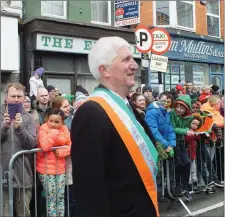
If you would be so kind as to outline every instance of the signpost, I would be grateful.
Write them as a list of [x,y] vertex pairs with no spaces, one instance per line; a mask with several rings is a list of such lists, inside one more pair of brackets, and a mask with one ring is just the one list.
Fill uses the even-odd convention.
[[140,23],[140,1],[122,1],[116,0],[114,4],[115,12],[115,25],[116,27],[123,26],[131,25]]
[[[162,76],[162,72],[167,72],[168,57],[163,56],[159,56],[165,53],[169,50],[171,43],[171,38],[169,34],[165,29],[161,28],[154,28],[150,30],[147,26],[140,25],[135,29],[136,43],[136,47],[138,51],[142,53],[142,66],[144,69],[141,73],[141,83],[148,84],[148,73],[149,65],[150,65],[150,70],[158,71],[159,92],[163,92]],[[151,51],[152,52],[151,59],[151,64],[149,64],[148,65],[146,61],[150,61],[149,60],[147,53]]]

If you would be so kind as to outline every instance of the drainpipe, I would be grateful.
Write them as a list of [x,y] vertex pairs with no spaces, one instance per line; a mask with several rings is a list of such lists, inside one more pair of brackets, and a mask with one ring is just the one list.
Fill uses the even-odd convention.
[[23,27],[23,23],[24,7],[23,9],[24,5],[22,0],[22,15],[19,22],[19,34],[20,40],[19,38],[20,42],[20,83],[22,83],[23,85],[24,81],[24,40]]

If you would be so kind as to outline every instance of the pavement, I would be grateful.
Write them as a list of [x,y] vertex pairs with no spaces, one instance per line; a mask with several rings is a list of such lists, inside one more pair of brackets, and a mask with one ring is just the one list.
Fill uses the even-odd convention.
[[[208,195],[204,194],[195,194],[194,193],[192,202],[187,202],[186,203],[184,199],[182,199],[192,214],[191,216],[205,216],[220,217],[224,216],[224,189],[222,188],[216,188],[216,192],[217,193]],[[159,204],[159,208],[160,214],[161,217],[186,217],[190,216],[180,203],[176,202],[172,205],[168,209],[169,203]]]

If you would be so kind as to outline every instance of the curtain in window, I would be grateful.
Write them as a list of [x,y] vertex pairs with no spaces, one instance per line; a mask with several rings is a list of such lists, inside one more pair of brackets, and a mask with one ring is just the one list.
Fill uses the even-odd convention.
[[41,5],[42,9],[42,13],[47,14],[58,16],[64,16],[64,1],[42,1]]
[[92,21],[102,22],[105,23],[109,23],[108,10],[109,9],[108,6],[108,1],[91,1],[91,15]]

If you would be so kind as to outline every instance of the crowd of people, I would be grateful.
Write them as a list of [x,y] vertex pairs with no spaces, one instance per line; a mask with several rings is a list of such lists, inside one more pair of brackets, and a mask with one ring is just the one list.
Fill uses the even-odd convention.
[[[8,170],[9,162],[13,154],[19,151],[32,149],[36,147],[41,148],[43,152],[37,152],[36,171],[33,170],[33,163],[29,155],[24,155],[23,160],[19,157],[14,166],[14,204],[16,216],[35,216],[36,208],[39,216],[59,217],[68,216],[159,216],[158,203],[169,200],[162,193],[161,179],[159,169],[159,161],[174,159],[175,178],[172,190],[173,195],[178,197],[183,196],[189,201],[193,200],[190,191],[193,186],[199,187],[199,179],[212,192],[211,186],[223,187],[221,181],[224,175],[217,173],[215,166],[216,148],[220,150],[223,146],[224,110],[224,102],[223,93],[217,85],[197,87],[190,82],[180,82],[174,90],[157,93],[149,86],[139,87],[134,92],[131,88],[135,85],[134,75],[138,68],[126,41],[117,37],[106,37],[98,40],[89,53],[89,69],[100,84],[90,95],[82,86],[78,85],[74,94],[70,95],[61,93],[59,89],[50,85],[45,87],[41,78],[44,73],[44,68],[37,68],[30,80],[30,91],[28,95],[23,85],[18,83],[7,84],[5,95],[5,102],[1,110],[1,162],[4,175]],[[8,193],[7,186],[3,189],[4,197],[4,216],[9,216],[8,209]],[[16,110],[14,117],[10,108],[12,104],[22,104],[24,108],[20,112]],[[37,173],[36,188],[33,184],[34,173]],[[52,147],[62,147],[52,151]],[[23,198],[23,187],[25,193]]]

